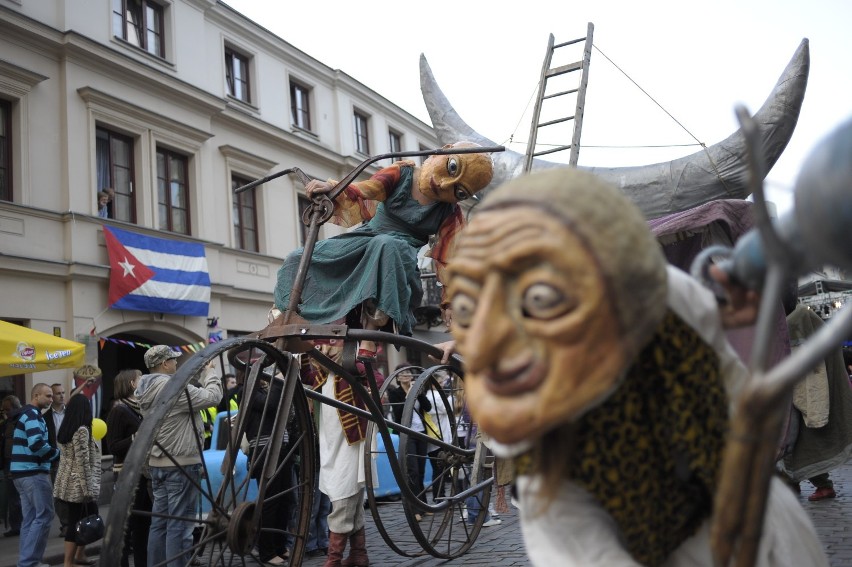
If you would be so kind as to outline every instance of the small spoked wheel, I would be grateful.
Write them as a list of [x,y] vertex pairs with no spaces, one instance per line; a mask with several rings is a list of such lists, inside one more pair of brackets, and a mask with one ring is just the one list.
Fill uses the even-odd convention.
[[[483,456],[484,446],[472,437],[462,378],[459,371],[449,366],[435,366],[427,369],[412,367],[395,372],[386,379],[381,391],[381,398],[389,402],[392,414],[400,416],[398,436],[384,433],[382,424],[371,424],[368,428],[368,451],[366,459],[369,504],[378,530],[387,544],[399,554],[411,557],[427,554],[446,559],[458,557],[467,551],[476,540],[486,515],[467,514],[466,507],[487,510],[491,489],[491,462]],[[393,461],[397,462],[399,471],[394,471],[400,492],[399,500],[387,502],[387,488],[380,480],[388,475],[378,469]],[[399,403],[399,389],[394,396],[392,391],[411,378],[415,378],[403,400]],[[398,523],[401,514],[408,525]]]
[[[290,555],[292,565],[298,565],[304,553],[317,468],[316,442],[310,412],[299,378],[299,364],[295,358],[264,341],[248,338],[235,338],[212,344],[190,358],[166,383],[141,423],[116,484],[101,553],[102,557],[120,558],[125,540],[125,528],[134,518],[147,517],[165,523],[169,529],[193,526],[193,542],[188,554],[167,556],[159,565],[167,564],[220,566],[229,565],[257,565],[277,555]],[[204,451],[196,410],[189,411],[187,388],[212,360],[220,373],[234,367],[240,380],[239,409],[218,414],[210,449]],[[148,456],[154,446],[175,465],[171,472],[198,495],[192,514],[155,514],[134,507],[134,495],[142,477],[148,475]],[[155,441],[165,421],[170,428],[195,428],[198,452],[203,454],[200,476]]]

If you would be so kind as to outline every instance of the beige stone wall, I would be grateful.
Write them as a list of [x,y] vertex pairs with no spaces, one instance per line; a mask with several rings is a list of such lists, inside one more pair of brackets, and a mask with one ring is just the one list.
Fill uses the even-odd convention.
[[[339,178],[365,156],[355,155],[351,116],[355,108],[370,114],[371,152],[387,153],[388,127],[402,133],[404,150],[438,144],[431,128],[345,74],[328,67],[213,0],[175,0],[166,9],[166,58],[158,59],[113,36],[110,0],[60,0],[56,2],[0,1],[0,98],[12,102],[13,203],[0,203],[0,318],[25,321],[32,328],[51,333],[57,325],[66,339],[88,334],[94,325],[99,336],[129,333],[157,341],[196,342],[207,338],[207,319],[107,309],[109,266],[102,230],[104,223],[149,234],[157,234],[156,151],[159,145],[189,156],[192,240],[205,245],[212,286],[210,316],[217,316],[223,331],[251,331],[264,327],[281,258],[300,244],[296,199],[301,187],[290,178],[278,178],[257,191],[260,253],[234,249],[230,180],[232,173],[254,179],[294,165],[320,178]],[[98,124],[132,138],[138,225],[97,218],[95,132]],[[249,105],[226,96],[224,58],[225,44],[251,55],[252,99]],[[303,132],[290,125],[289,84],[291,77],[311,87],[312,133]],[[26,392],[35,381],[71,383],[70,371],[55,371],[26,377]],[[321,238],[341,231],[336,226],[322,228]]]

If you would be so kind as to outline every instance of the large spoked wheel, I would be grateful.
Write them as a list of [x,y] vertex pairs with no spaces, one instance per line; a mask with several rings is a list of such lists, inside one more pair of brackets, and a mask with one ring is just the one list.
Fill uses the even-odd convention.
[[[125,539],[124,530],[130,518],[148,516],[154,521],[166,521],[169,528],[191,525],[195,527],[190,556],[168,557],[159,566],[175,560],[181,565],[256,565],[276,555],[290,553],[292,565],[299,565],[304,553],[317,468],[316,442],[309,408],[300,382],[298,360],[267,342],[248,338],[234,338],[210,345],[189,359],[164,386],[139,428],[116,484],[101,554],[118,563]],[[179,479],[193,486],[198,496],[198,504],[191,515],[156,514],[134,508],[134,494],[146,469],[148,455],[167,416],[188,405],[186,387],[213,360],[220,370],[234,365],[243,379],[238,411],[220,417],[218,438],[212,440],[211,449],[203,452],[200,479],[166,451],[163,455],[174,462]],[[179,427],[196,428],[195,411],[185,410]],[[198,435],[198,451],[203,449]]]
[[[485,458],[484,447],[470,436],[470,418],[467,410],[462,377],[445,366],[435,366],[424,371],[413,385],[406,399],[401,424],[415,430],[422,428],[428,439],[414,434],[400,433],[399,452],[402,474],[416,498],[403,499],[403,507],[414,535],[425,550],[436,557],[453,558],[465,553],[475,541],[485,519],[492,486],[490,459]],[[470,513],[471,509],[482,510],[480,514]]]
[[[390,434],[385,423],[369,423],[367,431],[367,451],[365,455],[365,465],[367,472],[367,495],[375,525],[388,546],[401,555],[412,557],[428,554],[440,558],[455,558],[466,552],[474,543],[484,521],[483,513],[471,523],[466,523],[464,509],[469,496],[487,507],[491,489],[490,463],[484,458],[478,458],[484,448],[468,435],[470,429],[462,378],[456,369],[449,366],[437,366],[424,370],[418,366],[390,374],[381,389],[379,397],[391,407],[391,414],[402,415],[395,435]],[[435,415],[433,437],[429,438],[426,434],[407,433],[405,429],[423,430],[419,399],[431,408]],[[399,387],[400,379],[406,380],[403,372],[411,372],[417,379],[412,382],[409,393],[395,410],[390,391]],[[399,496],[389,502],[387,476],[392,472],[399,487]],[[431,346],[423,343],[425,351],[432,355]],[[392,336],[387,341],[392,344],[400,338]],[[416,345],[406,344],[409,349]],[[421,472],[424,480],[419,482]]]
[[[425,551],[408,526],[408,518],[404,516],[396,475],[402,476],[402,472],[398,467],[395,473],[390,463],[391,458],[398,460],[398,433],[393,430],[388,430],[389,445],[382,434],[385,425],[370,421],[367,426],[366,436],[365,467],[367,501],[377,529],[388,546],[398,554],[409,557],[424,555]],[[392,373],[387,376],[379,392],[380,398],[390,411],[392,420],[394,411],[400,415],[404,406],[404,400],[400,402],[391,402],[388,398],[388,390],[399,387],[399,376],[402,372],[419,374],[424,369],[412,366]],[[400,526],[400,516],[404,518],[404,524]]]

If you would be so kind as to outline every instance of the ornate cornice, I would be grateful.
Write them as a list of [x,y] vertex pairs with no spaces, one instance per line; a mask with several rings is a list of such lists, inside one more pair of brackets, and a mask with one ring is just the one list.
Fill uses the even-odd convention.
[[225,144],[218,147],[220,153],[225,157],[245,164],[256,169],[266,171],[276,166],[277,162],[255,155],[233,146]]
[[168,118],[157,112],[148,110],[98,90],[91,87],[82,87],[76,90],[81,98],[88,104],[101,110],[110,110],[124,117],[131,117],[151,126],[183,137],[200,144],[211,138],[214,134]]
[[0,59],[0,84],[8,85],[10,87],[16,87],[15,90],[27,92],[34,86],[43,81],[48,79],[48,77],[21,67],[10,62]]

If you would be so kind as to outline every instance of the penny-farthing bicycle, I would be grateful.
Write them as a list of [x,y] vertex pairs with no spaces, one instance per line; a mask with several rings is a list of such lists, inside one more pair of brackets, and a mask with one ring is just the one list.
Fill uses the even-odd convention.
[[[243,378],[238,412],[227,411],[224,457],[214,472],[212,463],[203,462],[200,482],[192,481],[201,494],[197,512],[190,517],[166,516],[196,525],[190,557],[167,558],[182,565],[254,565],[261,562],[259,544],[262,538],[290,551],[290,565],[300,565],[304,554],[320,459],[311,408],[313,400],[368,420],[365,444],[367,497],[376,526],[386,543],[400,555],[454,558],[466,552],[476,539],[486,515],[482,513],[472,525],[462,520],[467,502],[487,509],[492,483],[492,462],[485,447],[472,436],[463,385],[463,373],[457,357],[450,364],[418,369],[397,423],[386,416],[381,397],[398,379],[391,374],[380,389],[370,364],[356,365],[355,354],[359,341],[373,341],[387,348],[406,348],[411,358],[440,359],[441,351],[428,343],[408,337],[338,325],[309,324],[298,316],[298,304],[320,225],[330,218],[333,208],[332,200],[370,164],[383,159],[426,155],[502,151],[498,148],[465,148],[379,155],[364,161],[325,195],[315,197],[303,220],[309,227],[303,254],[292,292],[290,308],[271,325],[255,334],[214,343],[192,356],[170,379],[141,424],[115,486],[101,556],[103,565],[115,565],[125,544],[125,528],[129,519],[152,514],[133,509],[134,496],[164,417],[182,404],[189,408],[186,388],[212,360],[219,368],[236,367]],[[364,403],[361,408],[302,386],[303,367],[310,363],[324,373],[342,377]],[[386,458],[402,495],[397,504],[380,504],[375,495],[376,463]],[[412,429],[412,421],[422,417],[414,400],[424,395],[437,414],[445,416],[444,426],[428,432]],[[247,442],[251,416],[266,425],[263,444]],[[332,340],[343,346],[341,355],[331,359],[313,343]],[[291,168],[238,189],[246,190],[284,174],[296,174],[304,184],[310,179],[297,168]],[[410,481],[414,469],[432,471],[421,487]],[[271,521],[283,505],[292,511],[290,521]],[[428,452],[414,450],[412,440],[425,441]],[[165,456],[183,473],[179,458],[166,452]],[[194,427],[194,412],[186,410],[186,427]],[[198,452],[202,452],[202,439],[198,438]]]

